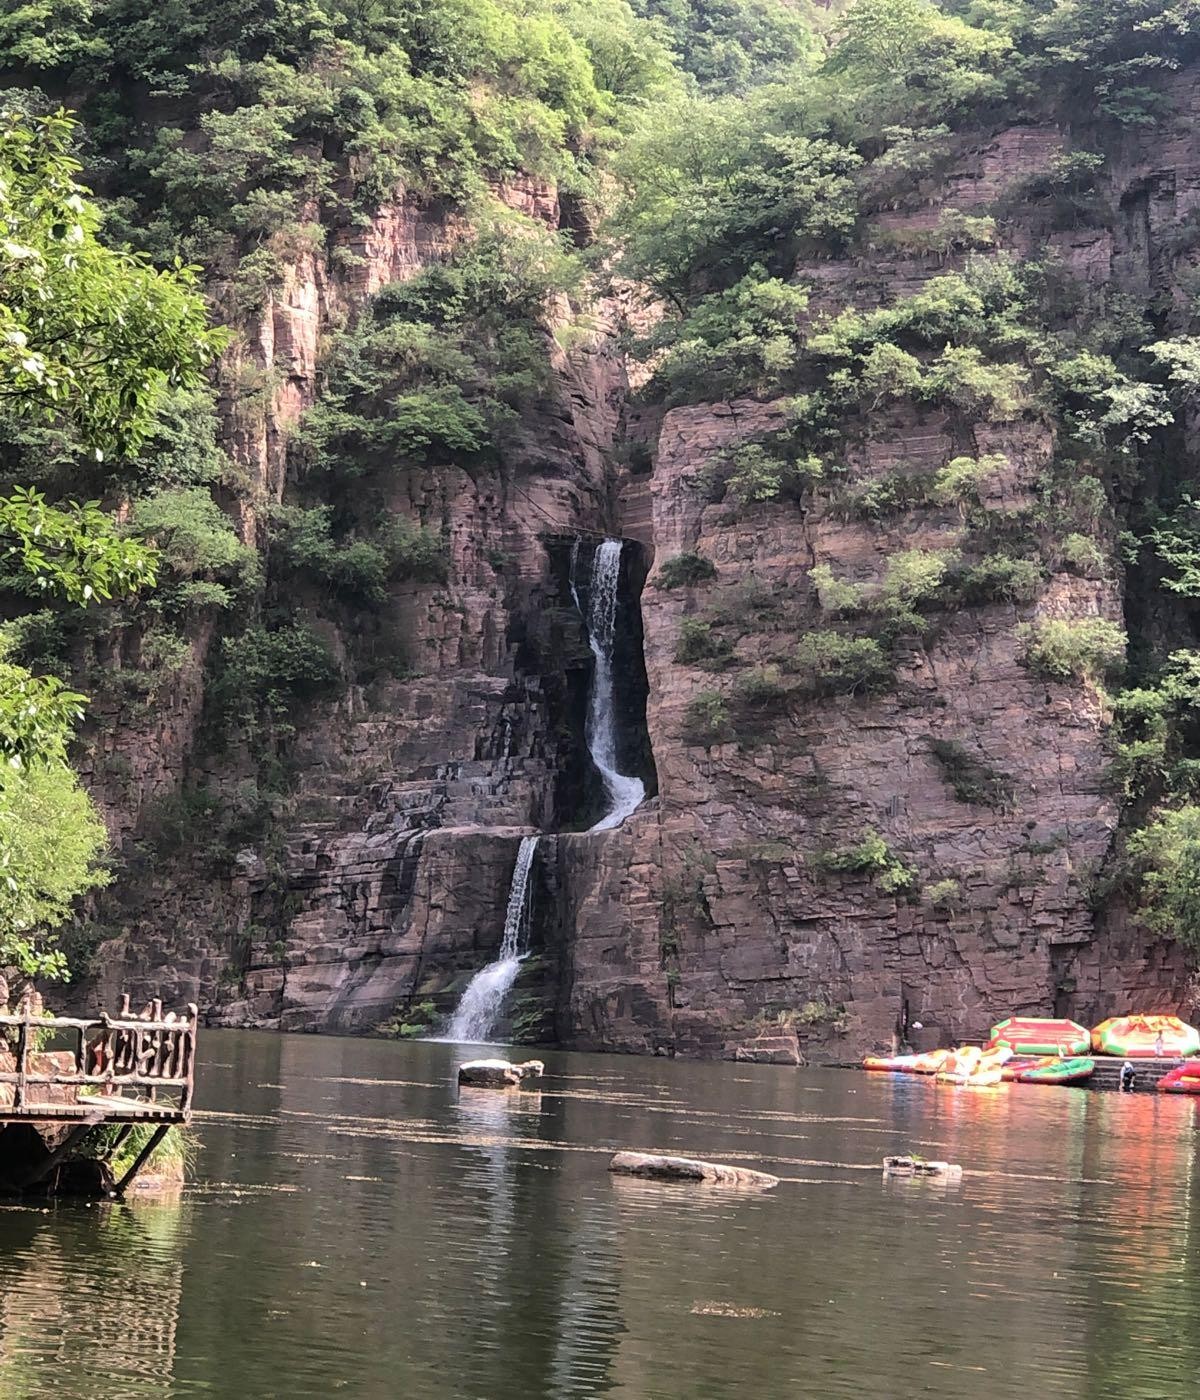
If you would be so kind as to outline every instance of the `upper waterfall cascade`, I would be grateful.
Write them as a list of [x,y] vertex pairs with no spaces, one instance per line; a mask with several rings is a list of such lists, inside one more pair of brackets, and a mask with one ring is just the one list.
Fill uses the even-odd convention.
[[[645,799],[645,785],[641,779],[621,773],[617,766],[617,728],[613,660],[616,632],[618,593],[623,542],[619,540],[604,540],[597,549],[592,563],[586,620],[589,643],[595,662],[589,697],[585,736],[591,756],[603,778],[609,809],[590,829],[593,833],[618,827]],[[570,566],[570,584],[575,603],[582,613],[576,582],[577,542],[572,547]]]
[[530,905],[529,881],[539,837],[527,836],[521,839],[509,892],[502,943],[497,958],[474,975],[465,990],[446,1030],[445,1039],[458,1042],[483,1043],[488,1041],[500,1016],[505,998],[516,979],[521,962],[527,951]]

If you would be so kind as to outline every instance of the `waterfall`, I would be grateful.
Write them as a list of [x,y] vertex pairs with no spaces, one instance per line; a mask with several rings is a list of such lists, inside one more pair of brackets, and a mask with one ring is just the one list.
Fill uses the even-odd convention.
[[538,841],[538,836],[528,836],[521,839],[513,874],[506,911],[503,938],[497,959],[476,973],[467,986],[447,1028],[444,1039],[454,1042],[482,1043],[488,1040],[499,1017],[505,999],[515,980],[526,950],[524,946],[528,934],[529,880]]
[[[592,759],[602,776],[608,801],[608,811],[590,830],[595,832],[616,828],[641,804],[645,795],[645,784],[638,778],[622,774],[617,767],[616,742],[617,734],[613,664],[622,540],[604,540],[596,550],[590,580],[587,619],[588,640],[595,659],[586,724],[586,740]],[[570,586],[576,607],[582,612],[576,584],[577,540],[572,549],[570,563]]]

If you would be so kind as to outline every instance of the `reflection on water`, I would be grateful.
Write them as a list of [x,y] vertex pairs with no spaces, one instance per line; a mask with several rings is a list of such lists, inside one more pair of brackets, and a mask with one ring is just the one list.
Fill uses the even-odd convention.
[[[458,1047],[212,1033],[203,1039],[200,1183],[172,1205],[0,1207],[0,1398],[363,1396],[463,1400],[858,1397],[941,1397],[1153,1400],[1185,1393],[1200,1370],[1200,1258],[1192,1221],[1196,1105],[1185,1099],[1020,1086],[986,1095],[908,1078],[551,1054],[540,1092],[457,1091]],[[606,1155],[620,1146],[708,1155],[760,1164],[785,1179],[775,1191],[754,1196],[609,1178]],[[882,1179],[882,1155],[906,1148],[964,1164],[962,1182]]]
[[181,1234],[181,1213],[177,1202],[131,1208],[112,1204],[65,1210],[5,1208],[0,1223],[4,1255],[0,1268],[0,1394],[4,1396],[85,1395],[93,1399],[171,1395],[186,1246]]

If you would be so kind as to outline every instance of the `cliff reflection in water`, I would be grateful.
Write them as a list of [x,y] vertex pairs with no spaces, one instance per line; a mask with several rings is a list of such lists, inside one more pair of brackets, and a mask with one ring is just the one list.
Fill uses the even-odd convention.
[[[457,1093],[455,1046],[216,1033],[204,1038],[201,1182],[175,1207],[0,1209],[0,1396],[101,1400],[108,1396],[378,1397],[382,1400],[522,1400],[847,1397],[1096,1400],[1182,1395],[1200,1369],[1200,1251],[1193,1226],[1195,1104],[1034,1087],[974,1093],[916,1080],[732,1064],[699,1064],[550,1053],[540,1093]],[[606,1156],[617,1145],[695,1152],[767,1166],[785,1179],[774,1192],[751,1196],[610,1180]],[[898,1145],[965,1164],[961,1185],[883,1182],[878,1161]]]

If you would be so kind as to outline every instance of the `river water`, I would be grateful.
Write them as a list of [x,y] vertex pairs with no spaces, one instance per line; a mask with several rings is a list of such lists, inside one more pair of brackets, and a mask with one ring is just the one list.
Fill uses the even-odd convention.
[[[550,1052],[540,1094],[456,1093],[453,1070],[467,1052],[451,1045],[208,1032],[202,1038],[199,1180],[175,1204],[0,1206],[0,1398],[388,1396],[404,1400],[524,1400],[593,1396],[678,1400],[954,1397],[1119,1397],[1140,1400],[1191,1395],[1200,1371],[1200,1200],[1195,1202],[1196,1105],[1185,1099],[1029,1086],[975,1092],[908,1078]],[[619,1146],[687,1151],[765,1167],[786,1179],[772,1193],[749,1195],[611,1180],[606,1155]],[[878,1165],[885,1152],[908,1148],[964,1164],[962,1185],[883,1181]]]

